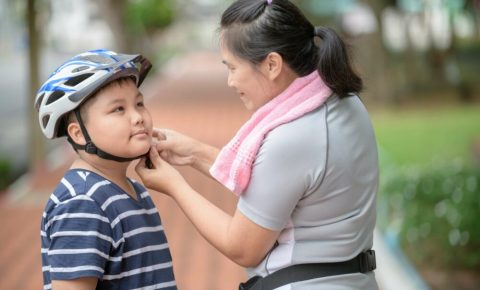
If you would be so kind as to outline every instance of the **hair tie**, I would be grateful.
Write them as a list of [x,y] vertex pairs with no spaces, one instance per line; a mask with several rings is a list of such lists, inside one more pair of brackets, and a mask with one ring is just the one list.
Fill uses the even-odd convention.
[[318,37],[322,39],[323,39],[324,35],[323,27],[319,26],[315,26],[313,31],[314,37]]
[[266,3],[267,1],[267,5],[271,5],[273,1],[274,0],[267,0]]

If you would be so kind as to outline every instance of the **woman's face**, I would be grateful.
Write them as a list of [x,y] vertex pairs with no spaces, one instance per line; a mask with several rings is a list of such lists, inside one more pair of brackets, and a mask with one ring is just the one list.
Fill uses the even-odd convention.
[[263,71],[263,65],[261,64],[256,66],[245,60],[239,58],[232,54],[223,44],[221,47],[222,62],[228,67],[228,86],[234,88],[239,95],[245,106],[249,110],[255,111],[262,106],[275,97],[273,83],[268,79]]

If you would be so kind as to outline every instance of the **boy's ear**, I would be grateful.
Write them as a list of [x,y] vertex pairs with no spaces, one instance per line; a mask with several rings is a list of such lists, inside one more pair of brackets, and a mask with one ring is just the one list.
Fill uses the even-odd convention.
[[69,124],[67,128],[67,133],[74,142],[79,145],[85,145],[86,143],[86,141],[83,134],[80,126],[78,122],[73,122]]
[[283,68],[283,58],[276,52],[270,52],[265,59],[263,64],[266,71],[267,75],[270,80],[275,80],[280,74]]

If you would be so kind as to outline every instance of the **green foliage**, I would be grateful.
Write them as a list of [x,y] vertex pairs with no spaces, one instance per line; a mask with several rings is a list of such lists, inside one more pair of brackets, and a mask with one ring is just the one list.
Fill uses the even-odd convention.
[[429,110],[414,109],[407,111],[385,111],[372,115],[380,151],[381,170],[378,206],[378,226],[391,237],[396,236],[406,254],[416,265],[446,269],[461,268],[480,269],[480,227],[477,223],[480,206],[480,169],[472,157],[472,144],[480,138],[480,106],[427,109]]
[[381,180],[379,199],[379,214],[378,223],[380,227],[391,232],[396,232],[403,249],[412,261],[417,264],[425,264],[429,266],[443,269],[466,268],[480,269],[480,227],[478,223],[478,214],[480,210],[480,168],[466,165],[459,159],[454,161],[439,163],[433,163],[424,167],[413,166],[402,170],[392,168],[383,170]]
[[139,33],[150,32],[167,27],[174,19],[174,0],[131,0],[127,2],[127,6],[125,18],[127,22],[128,26],[132,33]]

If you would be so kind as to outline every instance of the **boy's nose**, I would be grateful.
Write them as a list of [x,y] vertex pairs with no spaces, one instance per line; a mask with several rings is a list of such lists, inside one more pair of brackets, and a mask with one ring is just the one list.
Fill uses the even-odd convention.
[[143,123],[144,119],[143,121],[143,115],[138,110],[134,110],[132,114],[132,120],[134,124],[141,123]]

